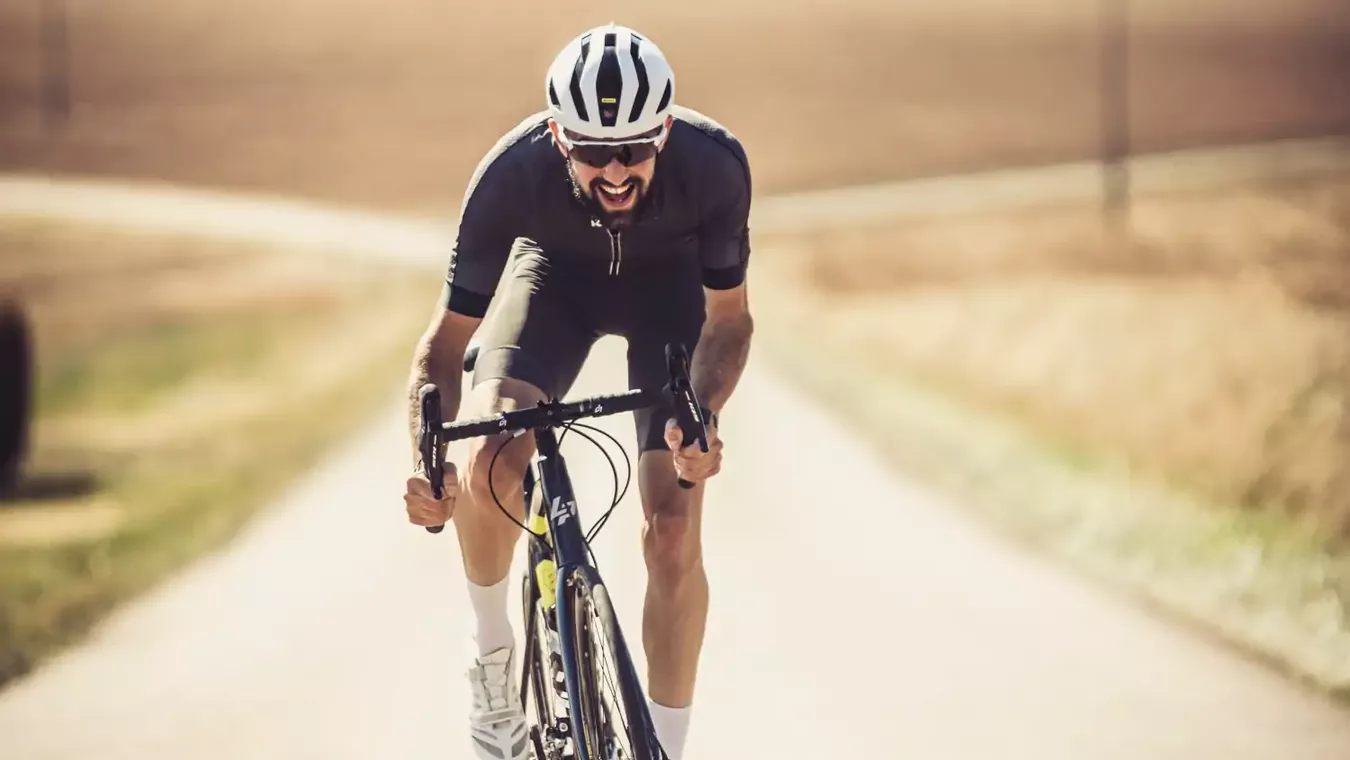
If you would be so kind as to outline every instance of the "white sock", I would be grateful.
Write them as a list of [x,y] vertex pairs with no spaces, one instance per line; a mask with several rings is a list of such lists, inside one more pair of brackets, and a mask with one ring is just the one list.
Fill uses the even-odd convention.
[[491,586],[480,586],[468,581],[469,598],[476,618],[476,631],[474,637],[480,655],[485,655],[504,647],[512,647],[515,642],[513,627],[507,611],[509,581],[510,577],[508,573],[508,577]]
[[689,728],[691,707],[675,708],[665,706],[648,699],[648,705],[658,740],[671,760],[681,760]]

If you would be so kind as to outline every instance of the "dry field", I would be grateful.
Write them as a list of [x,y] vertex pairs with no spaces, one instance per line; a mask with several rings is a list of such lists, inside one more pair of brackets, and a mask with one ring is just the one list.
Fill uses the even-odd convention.
[[1148,606],[1216,635],[1293,676],[1350,701],[1350,230],[1350,177],[1330,178],[1143,199],[1133,213],[1134,237],[1124,243],[1104,231],[1095,208],[1066,208],[901,224],[809,237],[760,238],[757,294],[760,353],[826,401],[895,465],[950,493],[1006,536],[1060,559]]
[[812,299],[811,319],[830,343],[1030,424],[1076,452],[1105,452],[1219,502],[1312,517],[1320,527],[1350,539],[1350,190],[1350,177],[1330,178],[1142,200],[1133,214],[1134,238],[1123,244],[1105,235],[1092,209],[1066,209],[861,230],[802,240],[768,241]]
[[[474,165],[499,134],[542,104],[541,76],[555,50],[580,29],[612,19],[648,31],[673,58],[679,77],[679,100],[724,122],[747,143],[759,194],[1095,156],[1099,142],[1099,27],[1096,3],[1005,3],[965,0],[936,4],[874,0],[842,0],[827,7],[799,0],[729,4],[704,2],[612,6],[525,2],[506,12],[491,4],[295,0],[70,2],[72,121],[62,130],[45,130],[40,114],[39,0],[0,3],[0,168],[159,178],[216,186],[295,193],[386,207],[453,214]],[[1339,0],[1131,1],[1132,140],[1139,151],[1350,130],[1350,100],[1343,95],[1350,64],[1350,6]]]
[[438,278],[335,258],[323,261],[261,249],[68,226],[10,223],[0,228],[0,289],[21,292],[32,322],[37,363],[38,418],[30,461],[16,497],[0,505],[0,683],[24,672],[55,649],[79,637],[108,609],[228,539],[274,492],[380,404],[396,399],[415,337],[439,288]]

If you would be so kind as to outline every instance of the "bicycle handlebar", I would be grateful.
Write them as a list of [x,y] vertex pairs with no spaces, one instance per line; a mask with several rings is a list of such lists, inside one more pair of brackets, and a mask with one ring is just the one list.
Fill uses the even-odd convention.
[[[426,383],[419,390],[419,399],[420,405],[418,442],[422,461],[423,472],[429,480],[434,499],[440,500],[443,496],[443,465],[442,434],[439,422],[441,416],[440,395],[434,384]],[[428,532],[439,533],[444,529],[444,525],[425,527]]]
[[[698,443],[702,452],[708,452],[705,416],[693,390],[689,374],[689,355],[682,344],[666,344],[666,355],[670,383],[660,390],[634,389],[619,393],[598,395],[568,402],[556,400],[541,402],[536,406],[458,422],[441,422],[440,392],[434,384],[428,383],[419,388],[420,418],[418,439],[424,473],[430,482],[434,498],[439,499],[443,496],[443,444],[457,440],[506,433],[517,435],[536,428],[558,427],[583,418],[604,416],[669,404],[683,435],[682,447]],[[692,489],[695,484],[679,478],[681,488]],[[443,531],[442,525],[426,527],[431,534]]]

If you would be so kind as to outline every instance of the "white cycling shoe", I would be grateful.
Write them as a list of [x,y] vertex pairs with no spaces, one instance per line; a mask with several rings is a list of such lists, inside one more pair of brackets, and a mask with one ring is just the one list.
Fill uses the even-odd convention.
[[514,686],[514,648],[499,648],[487,655],[476,657],[467,674],[472,688],[473,702],[470,717],[470,732],[472,748],[478,760],[531,760],[534,755],[524,712],[519,693]]

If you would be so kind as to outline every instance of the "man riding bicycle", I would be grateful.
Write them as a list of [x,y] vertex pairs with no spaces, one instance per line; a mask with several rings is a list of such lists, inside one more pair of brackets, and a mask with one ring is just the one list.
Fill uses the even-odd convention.
[[[738,140],[712,119],[674,104],[674,76],[658,46],[626,27],[611,25],[589,30],[570,42],[553,61],[545,81],[547,110],[529,117],[503,136],[479,164],[466,192],[442,304],[417,347],[409,386],[413,441],[419,415],[418,389],[429,381],[441,389],[444,419],[466,419],[529,406],[550,398],[565,398],[597,338],[610,334],[627,338],[629,387],[660,388],[667,380],[664,345],[681,342],[692,352],[691,382],[708,422],[708,452],[694,445],[681,449],[682,430],[652,410],[636,413],[644,555],[648,576],[643,625],[650,708],[659,740],[671,758],[681,758],[707,616],[708,584],[702,563],[700,531],[704,482],[720,470],[723,446],[715,423],[745,367],[752,330],[746,292],[751,181],[747,158]],[[483,760],[521,760],[528,757],[524,711],[516,689],[514,631],[508,613],[508,573],[520,530],[499,512],[497,499],[520,520],[524,515],[522,479],[534,450],[530,436],[474,439],[462,475],[447,461],[442,500],[433,499],[430,483],[419,474],[408,479],[405,497],[409,521],[422,527],[455,522],[476,623],[474,654],[468,672],[474,697],[470,723],[473,750]],[[483,323],[471,388],[460,409],[460,373],[467,345]],[[690,491],[677,486],[677,477],[696,484]]]

